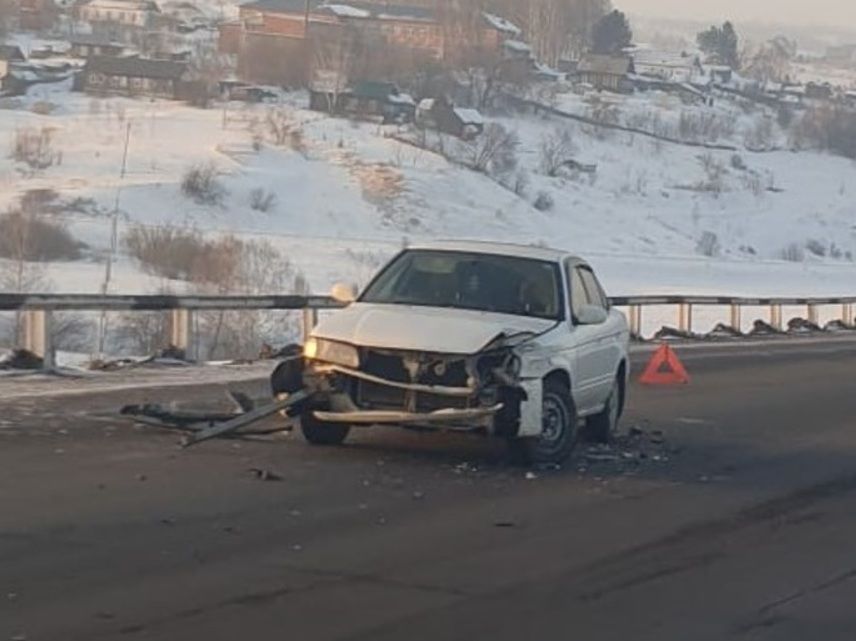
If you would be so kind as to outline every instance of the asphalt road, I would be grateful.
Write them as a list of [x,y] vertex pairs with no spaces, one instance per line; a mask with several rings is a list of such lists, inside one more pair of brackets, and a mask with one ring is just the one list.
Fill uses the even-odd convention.
[[[217,441],[187,450],[176,449],[176,436],[124,423],[113,414],[121,403],[177,399],[189,405],[212,398],[217,386],[85,392],[57,396],[0,393],[0,640],[158,639],[171,641],[260,639],[331,640],[658,640],[854,640],[856,631],[856,340],[680,350],[694,381],[683,388],[634,388],[624,427],[635,429],[610,451],[582,446],[573,462],[559,471],[529,471],[508,465],[502,445],[474,437],[415,434],[386,429],[360,432],[342,449],[314,449],[294,435],[263,442]],[[279,480],[259,480],[251,469],[267,470]]]

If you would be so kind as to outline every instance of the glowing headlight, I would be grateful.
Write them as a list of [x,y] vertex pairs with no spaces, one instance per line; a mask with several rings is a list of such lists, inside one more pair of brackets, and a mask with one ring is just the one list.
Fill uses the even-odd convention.
[[356,348],[348,344],[313,338],[309,338],[304,345],[304,358],[340,365],[351,368],[355,368],[359,367],[359,355]]
[[309,337],[305,342],[303,352],[305,358],[310,359],[315,359],[317,355],[318,351],[318,343],[317,339]]

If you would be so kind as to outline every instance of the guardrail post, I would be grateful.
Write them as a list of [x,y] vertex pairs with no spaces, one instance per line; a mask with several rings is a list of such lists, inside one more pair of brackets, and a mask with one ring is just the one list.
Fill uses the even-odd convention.
[[692,304],[683,303],[679,305],[679,330],[682,332],[691,333],[692,329]]
[[195,356],[192,352],[193,342],[193,311],[186,309],[173,309],[171,312],[171,345],[176,348],[183,351],[187,359],[192,360]]
[[631,305],[628,310],[629,314],[629,319],[630,331],[632,336],[641,336],[642,332],[642,305]]
[[738,331],[742,331],[742,310],[740,305],[736,304],[731,304],[731,327]]
[[819,311],[818,306],[810,303],[807,307],[807,320],[811,323],[815,325],[819,325]]
[[305,342],[318,322],[318,313],[317,309],[309,308],[305,308],[303,311],[303,341]]
[[782,306],[780,305],[774,304],[770,306],[770,325],[774,328],[781,331],[783,329],[782,310]]
[[52,314],[50,310],[29,310],[24,312],[24,348],[42,359],[44,369],[53,369],[55,365],[55,353],[52,341]]
[[853,314],[853,309],[852,304],[844,303],[842,306],[842,316],[841,320],[843,324],[847,327],[852,327],[855,320]]

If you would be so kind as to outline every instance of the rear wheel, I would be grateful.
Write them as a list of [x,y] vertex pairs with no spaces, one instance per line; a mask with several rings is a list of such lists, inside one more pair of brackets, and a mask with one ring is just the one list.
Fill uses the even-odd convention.
[[544,384],[542,418],[542,433],[539,437],[518,439],[511,442],[512,451],[521,462],[532,464],[559,464],[564,462],[571,454],[577,442],[578,435],[576,410],[568,387],[559,380],[547,379]]
[[350,426],[344,424],[323,422],[314,417],[313,408],[307,408],[300,418],[300,426],[304,437],[311,445],[328,446],[339,445],[343,443],[349,434]]
[[615,380],[608,399],[602,412],[587,419],[586,424],[586,436],[593,441],[600,443],[609,443],[617,432],[623,406],[624,390],[624,381],[620,374]]

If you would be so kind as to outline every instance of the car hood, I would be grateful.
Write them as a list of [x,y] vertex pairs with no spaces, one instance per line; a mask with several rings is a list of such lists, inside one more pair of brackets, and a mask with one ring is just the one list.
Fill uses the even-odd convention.
[[475,354],[501,335],[544,332],[555,326],[555,321],[535,318],[466,310],[398,305],[384,305],[364,303],[355,303],[322,321],[313,332],[314,337],[343,342],[359,346],[435,353],[462,354]]

